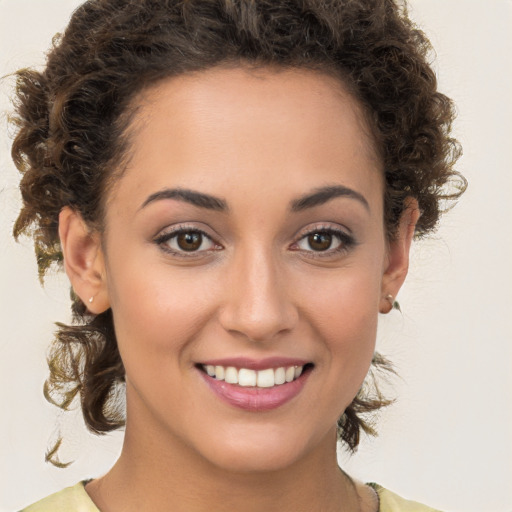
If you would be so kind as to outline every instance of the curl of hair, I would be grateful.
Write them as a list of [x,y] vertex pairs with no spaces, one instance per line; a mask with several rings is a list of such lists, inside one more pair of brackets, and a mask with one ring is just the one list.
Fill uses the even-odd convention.
[[[238,65],[312,69],[334,74],[358,100],[365,111],[376,148],[382,160],[385,177],[385,221],[389,237],[393,236],[407,197],[416,197],[421,211],[416,233],[418,237],[435,229],[441,212],[463,193],[467,182],[452,168],[460,153],[459,144],[449,136],[455,112],[451,101],[437,90],[436,77],[429,64],[431,49],[428,39],[409,20],[404,6],[392,0],[89,0],[75,11],[64,34],[55,38],[44,71],[19,70],[15,102],[17,133],[12,149],[13,160],[22,174],[21,187],[23,206],[14,228],[14,236],[33,235],[41,280],[50,266],[63,260],[58,237],[58,214],[64,206],[72,207],[94,229],[102,230],[104,203],[110,186],[121,173],[128,146],[126,134],[136,94],[159,80],[220,65]],[[97,433],[111,431],[124,423],[112,401],[113,390],[125,377],[117,346],[111,311],[93,317],[77,297],[73,298],[73,326],[60,325],[49,359],[50,375],[45,388],[47,399],[66,409],[78,394],[88,428]],[[389,403],[377,392],[370,396],[361,391],[339,421],[339,436],[352,451],[358,446],[360,431],[373,432],[363,415]],[[387,363],[377,356],[373,366],[388,369]]]

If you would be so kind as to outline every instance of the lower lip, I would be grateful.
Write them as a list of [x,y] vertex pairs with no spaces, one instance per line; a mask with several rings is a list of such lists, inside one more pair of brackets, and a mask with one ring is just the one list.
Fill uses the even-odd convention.
[[300,377],[291,382],[269,388],[245,387],[233,384],[226,383],[225,381],[215,379],[209,376],[200,370],[198,370],[212,391],[222,400],[230,405],[243,410],[256,412],[273,410],[282,406],[298,395],[303,388],[310,373],[310,371],[303,372]]

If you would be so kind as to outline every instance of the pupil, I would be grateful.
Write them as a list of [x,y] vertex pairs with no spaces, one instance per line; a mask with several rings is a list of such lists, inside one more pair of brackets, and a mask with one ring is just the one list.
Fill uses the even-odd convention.
[[315,233],[307,237],[311,248],[318,251],[324,251],[330,248],[332,241],[332,235],[328,233]]
[[193,251],[198,249],[201,245],[202,241],[202,237],[201,233],[193,232],[189,232],[187,233],[183,233],[178,235],[177,240],[178,245],[182,250],[187,251]]

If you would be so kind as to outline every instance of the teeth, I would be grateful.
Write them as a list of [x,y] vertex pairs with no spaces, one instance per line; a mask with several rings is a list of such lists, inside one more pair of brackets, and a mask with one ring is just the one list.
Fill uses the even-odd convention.
[[219,380],[224,380],[225,376],[225,372],[224,367],[220,366],[215,366],[215,377]]
[[286,380],[285,378],[286,372],[285,368],[281,367],[275,370],[274,381],[275,381],[275,385],[279,385],[284,384]]
[[257,372],[257,387],[267,388],[275,386],[274,369],[268,369],[266,370],[261,370]]
[[228,383],[234,384],[238,384],[238,372],[236,368],[232,367],[227,367],[225,371],[225,375],[224,380]]
[[238,369],[234,367],[228,367],[208,365],[203,365],[203,368],[208,375],[218,380],[223,380],[230,384],[237,384],[243,387],[250,387],[269,388],[291,382],[296,379],[302,374],[303,366],[296,366],[272,368],[257,371],[245,368]]
[[238,383],[240,386],[247,387],[256,386],[257,380],[257,373],[253,370],[243,368],[239,370],[238,377]]

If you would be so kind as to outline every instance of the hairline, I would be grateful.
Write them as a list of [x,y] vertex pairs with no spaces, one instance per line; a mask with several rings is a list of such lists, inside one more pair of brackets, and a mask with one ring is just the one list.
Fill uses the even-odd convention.
[[[135,119],[144,107],[143,99],[144,95],[156,89],[163,83],[185,77],[200,76],[213,70],[242,69],[252,74],[260,71],[269,72],[277,74],[289,71],[298,71],[321,75],[329,79],[336,85],[340,93],[352,99],[351,108],[355,108],[355,117],[365,138],[363,145],[366,149],[368,157],[374,162],[384,180],[383,158],[376,134],[376,130],[371,122],[371,113],[367,104],[361,99],[356,87],[350,79],[344,69],[331,63],[314,60],[298,64],[290,63],[273,63],[260,60],[250,61],[246,59],[226,59],[218,63],[211,65],[179,72],[171,73],[143,84],[140,88],[134,90],[126,105],[115,122],[119,129],[114,158],[105,164],[108,168],[103,195],[100,205],[100,231],[104,232],[106,228],[105,217],[108,204],[115,194],[115,186],[123,177],[128,170],[133,156],[133,140],[145,124]],[[386,188],[384,183],[383,193],[385,196]],[[114,166],[113,159],[118,161]]]

